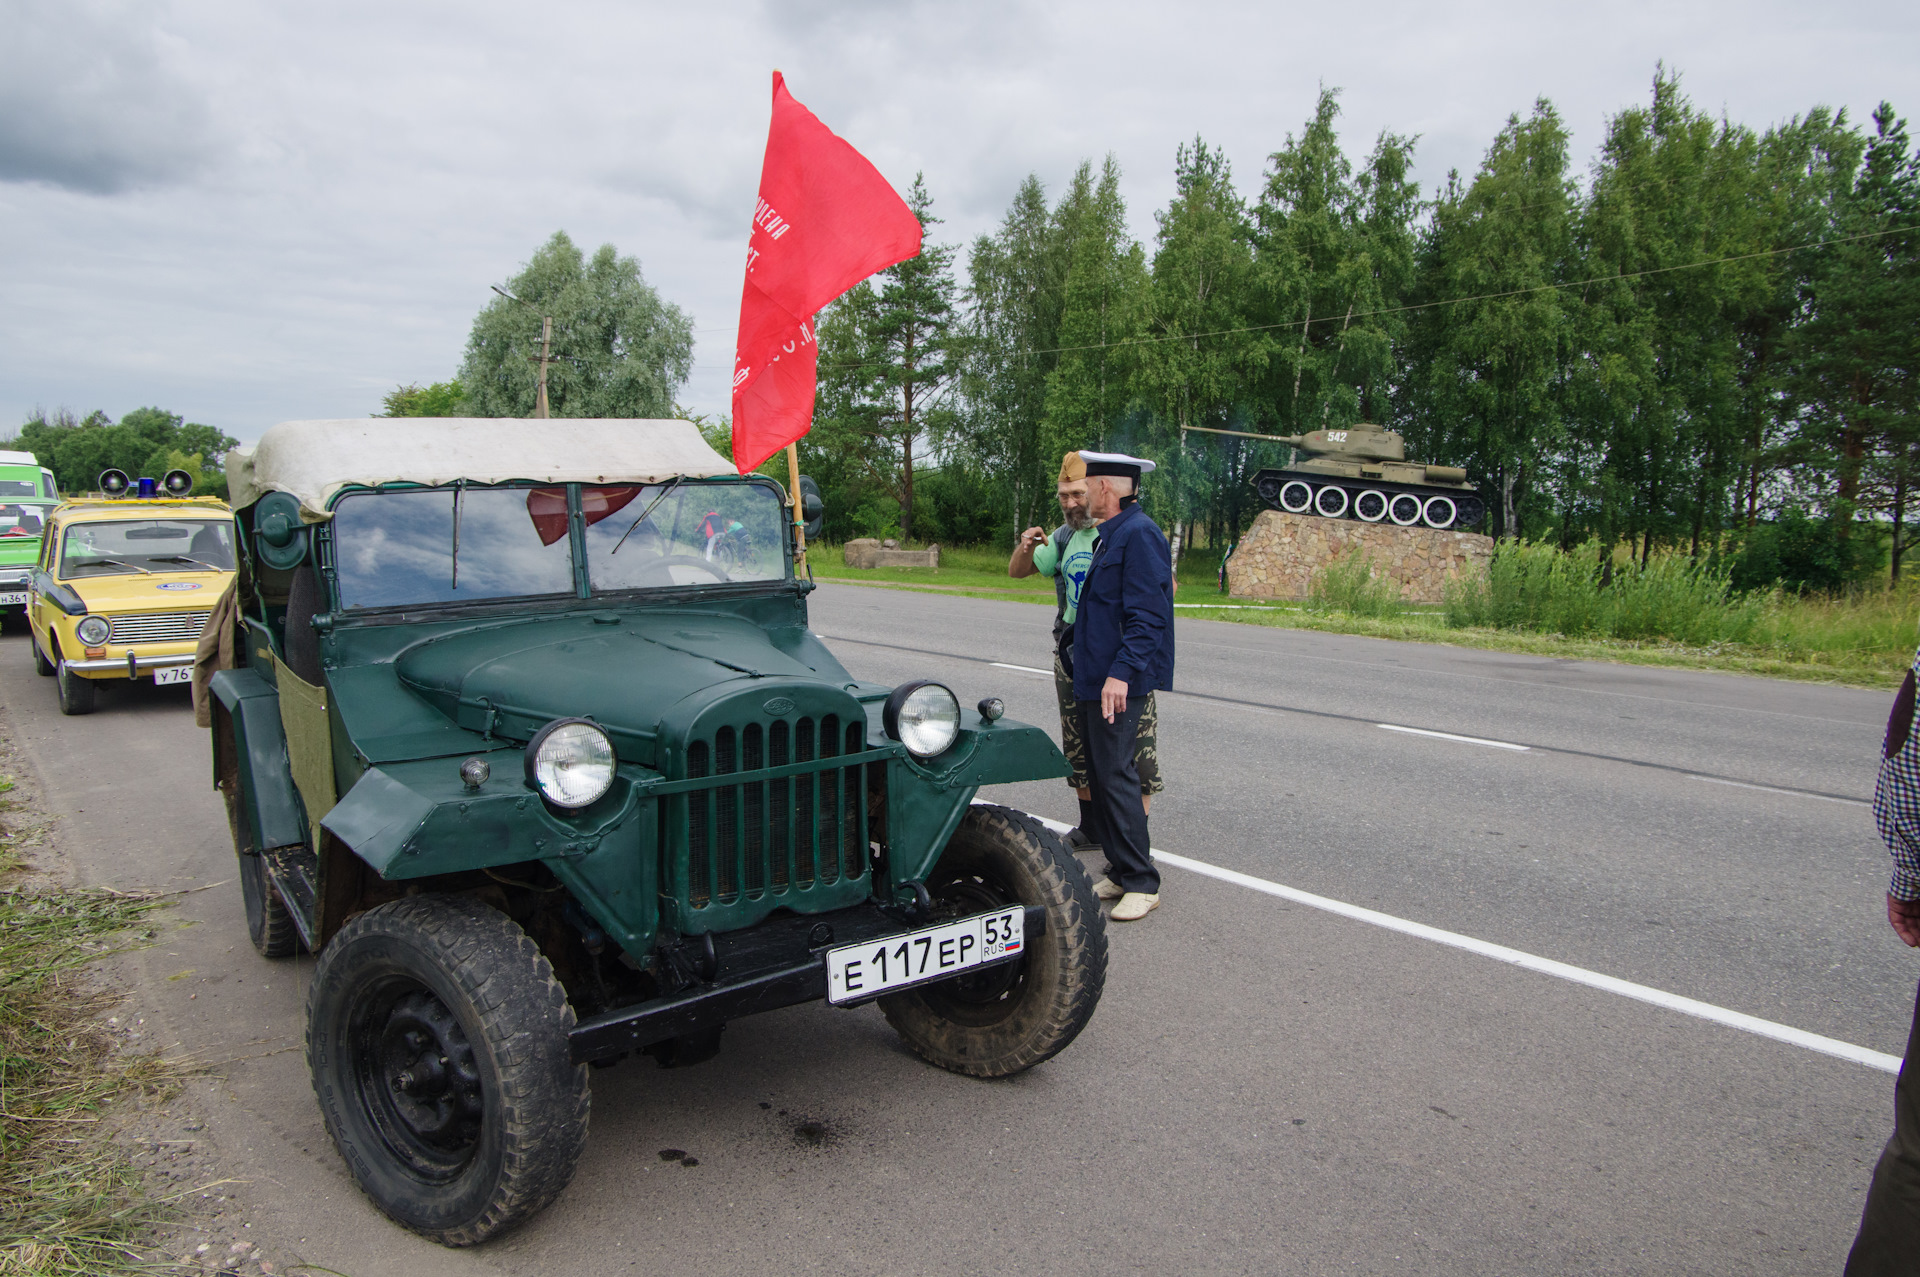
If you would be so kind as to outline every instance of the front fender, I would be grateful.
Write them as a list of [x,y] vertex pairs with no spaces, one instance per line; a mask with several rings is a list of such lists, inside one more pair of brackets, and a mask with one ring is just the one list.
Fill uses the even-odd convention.
[[890,880],[897,886],[922,881],[931,872],[981,786],[1065,777],[1071,773],[1063,754],[1044,730],[1012,720],[987,721],[963,710],[963,729],[952,750],[926,764],[902,754],[890,763],[888,826]]
[[262,849],[308,844],[308,831],[305,812],[293,780],[276,689],[252,669],[217,670],[210,682],[211,692],[231,718],[241,801],[253,838],[253,846]]

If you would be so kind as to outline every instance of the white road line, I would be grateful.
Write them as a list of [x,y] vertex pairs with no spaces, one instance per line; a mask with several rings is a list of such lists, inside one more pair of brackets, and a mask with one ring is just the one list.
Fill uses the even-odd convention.
[[1721,784],[1751,790],[1860,806],[1870,806],[1869,801],[1813,793],[1805,791],[1778,788],[1695,774],[1688,774],[1690,779]]
[[[1155,848],[1151,854],[1162,863],[1314,908],[1579,984],[1893,1074],[1903,1067],[1900,1057],[1553,960],[1318,895]],[[1061,834],[1072,828],[1064,823],[1036,816],[1047,827]]]
[[1526,753],[1531,748],[1520,744],[1390,724],[1381,723],[1376,725],[1385,730],[1459,742],[1468,743]]
[[1020,665],[1000,662],[987,662],[990,666],[1000,668],[1042,675],[1051,676],[1053,671]]

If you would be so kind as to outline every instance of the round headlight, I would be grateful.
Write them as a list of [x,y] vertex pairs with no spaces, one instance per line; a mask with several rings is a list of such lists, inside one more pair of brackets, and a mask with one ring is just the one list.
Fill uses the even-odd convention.
[[897,687],[889,697],[883,713],[883,725],[888,735],[904,744],[914,756],[924,759],[934,757],[951,747],[959,734],[960,712],[957,698],[947,687],[933,682],[913,682]]
[[588,806],[606,793],[614,777],[615,755],[608,737],[598,726],[584,719],[561,719],[548,724],[530,740],[526,753],[527,778],[547,800],[566,809]]
[[84,645],[91,646],[100,646],[106,642],[110,633],[110,626],[106,619],[98,616],[88,616],[79,623],[76,629],[77,636]]

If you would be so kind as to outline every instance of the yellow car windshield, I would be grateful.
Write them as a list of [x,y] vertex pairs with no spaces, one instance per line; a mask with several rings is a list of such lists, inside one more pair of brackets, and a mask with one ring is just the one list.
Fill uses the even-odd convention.
[[60,575],[65,578],[138,573],[232,571],[234,566],[231,524],[207,519],[155,519],[74,524],[66,528],[61,540]]

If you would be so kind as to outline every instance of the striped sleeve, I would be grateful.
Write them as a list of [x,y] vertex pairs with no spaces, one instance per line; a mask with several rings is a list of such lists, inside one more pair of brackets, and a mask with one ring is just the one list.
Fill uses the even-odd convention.
[[1889,893],[1900,900],[1920,900],[1920,743],[1911,739],[1915,705],[1916,671],[1920,671],[1920,653],[1916,653],[1914,665],[1909,669],[1891,713],[1873,798],[1873,811],[1877,827],[1892,855],[1894,864]]

